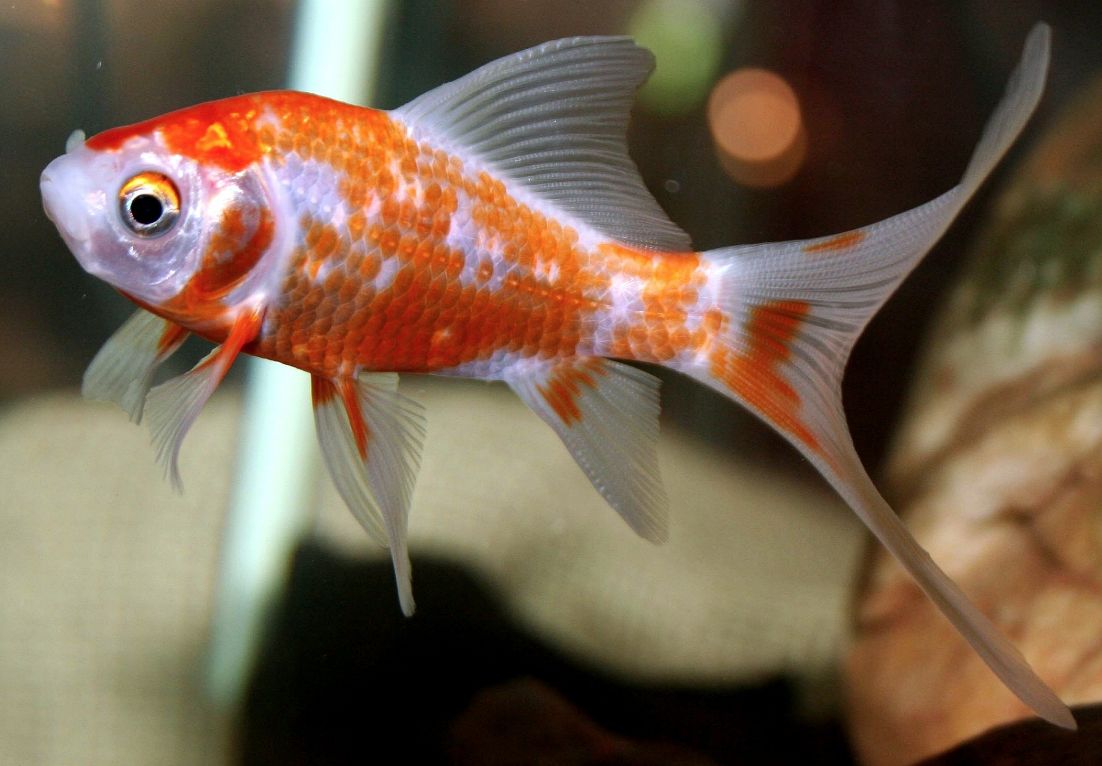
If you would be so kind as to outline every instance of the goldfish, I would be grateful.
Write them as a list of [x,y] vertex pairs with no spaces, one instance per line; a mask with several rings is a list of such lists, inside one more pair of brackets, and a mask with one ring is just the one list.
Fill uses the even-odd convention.
[[[286,90],[244,95],[194,106],[86,138],[78,131],[40,176],[44,210],[82,267],[133,301],[139,309],[102,347],[84,375],[85,396],[118,402],[135,421],[147,414],[158,458],[178,487],[177,457],[186,432],[242,352],[308,371],[317,435],[329,474],[350,510],[372,538],[390,549],[402,611],[414,611],[406,529],[425,425],[419,406],[397,390],[399,372],[503,381],[555,431],[594,487],[638,535],[655,542],[667,538],[667,501],[658,472],[659,381],[632,361],[674,369],[742,404],[779,432],[810,461],[913,577],[1008,687],[1041,716],[1062,727],[1076,726],[1069,710],[918,544],[874,486],[853,447],[839,389],[850,350],[868,321],[942,234],[1023,128],[1043,92],[1049,57],[1049,28],[1038,24],[959,184],[928,203],[866,227],[807,240],[694,250],[687,234],[668,219],[646,188],[626,149],[626,129],[634,93],[655,66],[652,54],[626,37],[579,37],[554,41],[499,59],[388,112]],[[153,388],[153,373],[193,333],[217,344],[193,369]]]

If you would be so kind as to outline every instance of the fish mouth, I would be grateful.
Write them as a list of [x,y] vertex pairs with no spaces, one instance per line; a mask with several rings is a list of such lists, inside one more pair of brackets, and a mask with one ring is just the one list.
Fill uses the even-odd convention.
[[90,236],[86,211],[81,203],[81,194],[71,185],[61,180],[66,176],[65,167],[59,164],[66,157],[60,157],[52,162],[43,172],[40,179],[40,190],[46,215],[55,225],[66,242],[75,253],[78,247],[87,242]]

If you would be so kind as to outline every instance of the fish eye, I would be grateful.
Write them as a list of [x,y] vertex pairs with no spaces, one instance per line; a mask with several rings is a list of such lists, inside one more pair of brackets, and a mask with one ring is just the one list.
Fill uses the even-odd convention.
[[157,237],[170,230],[179,216],[180,208],[179,194],[175,185],[167,176],[153,172],[142,172],[129,179],[118,192],[120,215],[124,224],[134,233],[143,237]]

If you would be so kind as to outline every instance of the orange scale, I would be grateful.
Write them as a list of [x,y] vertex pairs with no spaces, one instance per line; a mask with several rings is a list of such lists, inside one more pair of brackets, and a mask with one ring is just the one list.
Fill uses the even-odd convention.
[[562,237],[562,227],[560,223],[553,218],[546,218],[546,229],[550,235],[557,240]]
[[355,357],[358,362],[363,362],[373,357],[378,338],[371,334],[365,333],[360,342],[355,349]]
[[346,224],[349,238],[354,242],[362,239],[366,228],[366,218],[362,211],[358,211],[349,216]]
[[432,269],[433,255],[433,248],[431,243],[423,238],[415,238],[415,244],[412,256],[412,261],[417,268],[427,273],[431,273]]
[[306,329],[295,327],[290,334],[290,340],[292,345],[296,346],[305,345],[309,338],[309,334]]
[[371,315],[370,306],[356,305],[347,322],[350,327],[355,328],[357,332],[362,332],[364,328],[368,325]]
[[677,353],[672,346],[668,344],[653,346],[652,349],[652,357],[654,362],[667,362],[675,357]]
[[419,300],[406,303],[402,306],[395,306],[394,315],[401,326],[414,326],[421,323],[429,310],[428,305]]
[[542,332],[542,328],[540,323],[531,321],[519,329],[518,337],[523,337],[523,341],[525,348],[538,348]]
[[628,333],[629,342],[634,346],[646,344],[648,340],[648,333],[646,327],[642,323],[631,327]]
[[322,301],[325,295],[319,290],[311,289],[302,300],[301,308],[303,312],[313,311]]
[[442,209],[449,214],[455,213],[458,207],[458,196],[454,188],[450,186],[444,188],[441,203]]
[[350,301],[342,301],[333,314],[332,321],[335,325],[343,325],[351,319],[356,308],[354,304]]
[[[365,254],[359,270],[360,276],[365,280],[374,280],[381,268],[381,259],[377,252],[369,252]],[[365,290],[374,289],[367,285],[362,285]]]
[[684,309],[677,307],[669,310],[666,314],[667,323],[672,326],[679,326],[684,325],[688,318],[688,314]]
[[415,201],[408,199],[401,203],[399,218],[399,223],[402,228],[407,229],[411,229],[419,218],[419,211],[418,206]]
[[338,235],[335,229],[331,226],[319,226],[320,233],[312,249],[314,258],[325,259],[333,253],[337,246]]
[[544,331],[539,340],[539,345],[542,350],[549,350],[556,351],[559,349],[562,339],[558,331]]
[[414,269],[408,266],[401,266],[395,275],[389,289],[392,294],[396,297],[402,296],[409,289],[414,277]]
[[366,208],[369,203],[369,191],[366,185],[357,181],[355,181],[341,186],[340,192],[345,202],[349,208],[358,209]]
[[397,251],[399,240],[399,236],[393,228],[388,228],[383,231],[379,241],[379,246],[384,256],[393,256]]
[[330,314],[329,316],[319,316],[310,328],[310,338],[324,337],[325,335],[330,329],[332,325],[332,318]]
[[462,253],[455,251],[450,254],[446,267],[445,273],[449,279],[458,279],[465,265],[465,258]]
[[630,344],[625,340],[615,340],[610,346],[609,353],[611,356],[619,358],[630,358],[632,351]]
[[391,199],[396,187],[396,183],[393,175],[388,168],[380,168],[375,183],[376,192],[382,199]]
[[272,147],[276,140],[274,129],[269,125],[262,125],[257,132],[257,139],[262,149],[266,151]]
[[385,307],[372,307],[363,326],[365,334],[378,335],[386,322]]
[[727,320],[721,309],[713,308],[705,312],[701,325],[706,332],[713,335],[718,333],[727,325]]
[[337,294],[337,299],[342,306],[347,305],[351,306],[353,302],[359,293],[361,288],[359,284],[354,280],[350,279],[345,279]]
[[399,239],[396,252],[404,261],[411,261],[417,246],[417,239],[411,235],[407,234],[399,235]]
[[380,195],[384,198],[381,206],[379,215],[384,225],[388,226],[392,225],[397,221],[400,211],[400,205],[394,197],[388,194],[384,194],[380,189]]
[[392,296],[390,290],[384,290],[376,293],[369,305],[373,321],[375,320],[377,315],[381,319],[385,314],[387,308],[391,302]]
[[310,251],[314,250],[322,234],[322,229],[321,225],[314,221],[310,221],[306,228],[304,235],[304,241],[306,248]]
[[458,304],[462,289],[460,286],[454,283],[448,283],[445,290],[440,299],[440,307],[450,309],[454,307]]
[[312,355],[317,354],[323,354],[325,350],[326,340],[322,335],[315,334],[308,337],[306,341],[307,352]]
[[669,339],[671,345],[674,349],[683,350],[689,347],[692,342],[692,336],[688,329],[683,326],[679,326],[670,334]]
[[323,283],[322,289],[331,297],[339,291],[345,280],[345,275],[341,269],[333,268],[327,275]]

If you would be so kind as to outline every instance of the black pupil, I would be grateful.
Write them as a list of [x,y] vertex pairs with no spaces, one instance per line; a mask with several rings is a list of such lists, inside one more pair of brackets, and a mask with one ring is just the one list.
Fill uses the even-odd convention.
[[133,198],[129,206],[130,212],[134,220],[141,225],[151,225],[157,223],[162,217],[164,210],[162,202],[155,196],[150,194],[142,194]]

